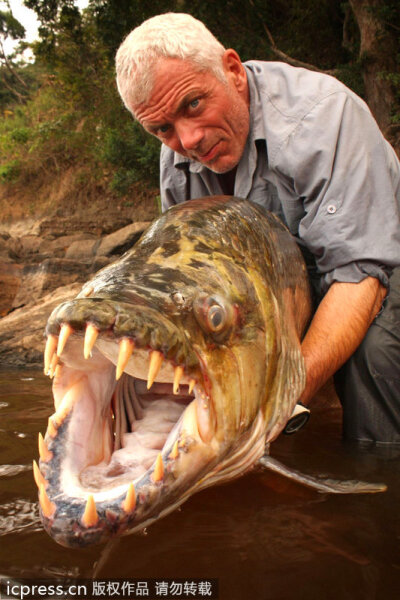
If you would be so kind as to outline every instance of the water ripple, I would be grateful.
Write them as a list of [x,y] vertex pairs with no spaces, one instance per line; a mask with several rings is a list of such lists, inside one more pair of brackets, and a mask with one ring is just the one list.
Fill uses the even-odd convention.
[[4,464],[6,465],[0,465],[0,477],[11,477],[16,475],[22,472],[27,471],[32,469],[32,465],[10,465]]
[[22,499],[18,499],[13,502],[7,503],[0,505],[0,537],[10,534],[15,534],[29,529],[31,531],[41,531],[42,528],[39,513],[38,504]]

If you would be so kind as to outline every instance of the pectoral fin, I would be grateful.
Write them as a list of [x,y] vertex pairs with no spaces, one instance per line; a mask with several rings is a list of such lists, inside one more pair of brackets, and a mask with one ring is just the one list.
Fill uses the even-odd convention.
[[341,481],[328,478],[317,477],[304,474],[296,470],[290,468],[268,455],[264,455],[258,462],[264,467],[301,484],[317,490],[318,492],[323,493],[349,494],[358,493],[374,493],[386,491],[387,487],[384,483],[371,483],[354,480],[347,480]]

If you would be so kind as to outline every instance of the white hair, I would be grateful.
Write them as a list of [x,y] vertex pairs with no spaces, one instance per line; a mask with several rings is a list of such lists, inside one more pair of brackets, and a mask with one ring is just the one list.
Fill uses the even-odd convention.
[[225,48],[201,22],[188,14],[182,13],[165,13],[148,19],[130,33],[125,39],[119,48],[116,57],[117,86],[122,99],[126,107],[133,113],[133,106],[147,101],[153,89],[154,73],[155,67],[160,58],[177,58],[190,61],[198,71],[211,71],[219,80],[226,81],[222,60]]

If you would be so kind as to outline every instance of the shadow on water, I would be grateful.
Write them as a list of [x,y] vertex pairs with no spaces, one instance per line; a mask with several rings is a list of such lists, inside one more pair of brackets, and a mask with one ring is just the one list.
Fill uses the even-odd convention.
[[220,600],[258,599],[263,600],[337,600],[398,599],[400,587],[400,524],[399,515],[400,487],[400,452],[383,448],[350,446],[342,443],[340,436],[340,408],[325,402],[320,410],[315,409],[308,427],[292,437],[281,436],[273,445],[272,454],[286,464],[309,474],[324,474],[340,479],[349,478],[388,483],[388,491],[384,494],[347,496],[319,494],[265,471],[257,470],[233,483],[200,492],[173,514],[154,524],[144,533],[123,538],[115,545],[71,551],[55,544],[42,529],[37,511],[37,492],[32,476],[32,458],[37,458],[37,433],[44,430],[52,407],[50,384],[38,371],[2,371],[0,375],[0,576],[6,579],[31,578],[105,578],[115,579],[138,578],[218,578]]

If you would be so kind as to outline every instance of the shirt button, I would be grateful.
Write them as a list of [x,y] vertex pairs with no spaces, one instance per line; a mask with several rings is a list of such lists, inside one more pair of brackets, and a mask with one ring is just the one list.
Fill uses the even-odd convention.
[[334,214],[336,211],[337,210],[335,205],[331,204],[327,207],[327,212],[330,214]]

